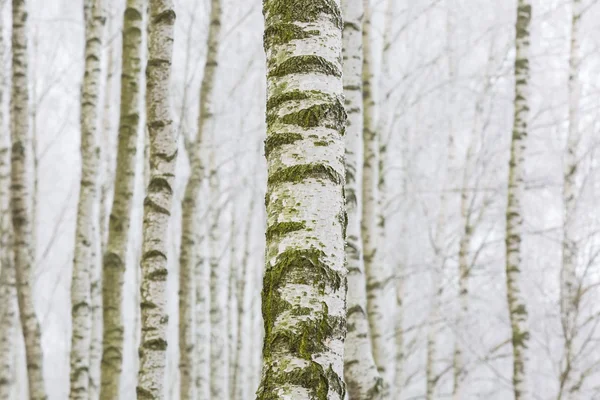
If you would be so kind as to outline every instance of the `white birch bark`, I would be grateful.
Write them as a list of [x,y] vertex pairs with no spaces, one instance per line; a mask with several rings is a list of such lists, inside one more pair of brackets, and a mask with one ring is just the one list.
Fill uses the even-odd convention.
[[247,306],[249,299],[248,283],[253,278],[249,267],[250,257],[250,245],[252,237],[252,224],[255,207],[255,199],[253,195],[250,200],[246,223],[244,230],[244,246],[236,288],[237,294],[237,336],[235,352],[234,367],[232,389],[232,398],[237,399],[246,399],[248,395],[248,386],[247,381],[250,367],[245,363],[249,358],[248,352],[252,333],[251,320]]
[[[471,140],[468,146],[463,177],[460,200],[460,216],[462,225],[462,229],[459,240],[458,261],[458,293],[459,307],[456,325],[457,335],[466,334],[465,324],[469,311],[469,283],[470,277],[469,250],[472,239],[473,229],[474,229],[469,211],[470,203],[469,190],[468,186],[470,181],[471,174],[470,167],[474,153],[474,140]],[[465,338],[456,338],[453,360],[453,368],[454,372],[453,381],[453,400],[459,400],[463,397],[464,381],[467,373],[463,345]],[[478,111],[480,106],[476,105]]]
[[140,289],[141,325],[141,340],[139,348],[139,367],[137,391],[137,399],[164,399],[164,380],[166,361],[167,338],[166,331],[168,320],[166,311],[167,251],[167,242],[177,151],[177,139],[172,119],[169,101],[171,69],[173,49],[175,14],[172,0],[151,0],[149,12],[147,81],[146,98],[146,110],[150,149],[150,181],[147,188],[144,209],[141,267],[142,273]]
[[521,252],[521,240],[523,220],[521,203],[525,188],[524,178],[525,172],[524,159],[529,113],[528,99],[529,93],[529,74],[530,24],[532,12],[530,0],[518,0],[517,9],[516,34],[515,85],[514,116],[510,154],[506,219],[506,270],[507,302],[512,334],[513,360],[513,388],[515,400],[520,400],[528,397],[526,391],[526,347],[529,336],[527,324],[527,311],[523,295],[521,291],[521,271],[523,267]]
[[[363,173],[362,194],[363,206],[362,210],[361,229],[367,285],[367,314],[370,328],[373,356],[379,372],[382,378],[387,378],[389,373],[388,369],[389,357],[392,349],[388,348],[389,339],[386,335],[388,320],[385,288],[389,277],[381,257],[379,226],[378,220],[380,203],[379,198],[379,149],[379,141],[375,118],[375,98],[373,92],[372,54],[371,45],[371,8],[369,0],[363,0],[364,12],[362,40],[363,46],[363,68],[362,72],[363,86],[363,111],[364,115],[363,136]],[[389,382],[384,381],[385,387],[389,389]]]
[[91,292],[91,279],[93,275],[97,241],[96,232],[98,221],[96,213],[99,155],[98,141],[99,104],[98,100],[101,88],[101,79],[102,47],[105,22],[106,18],[103,0],[86,0],[84,7],[85,27],[85,67],[81,97],[81,145],[80,149],[82,162],[80,189],[75,237],[75,251],[71,286],[72,318],[72,332],[70,361],[71,373],[70,399],[85,399],[89,398],[91,337],[92,331]]
[[567,143],[563,166],[563,230],[561,284],[561,318],[564,341],[564,362],[561,373],[558,400],[575,399],[580,388],[578,384],[580,371],[578,371],[576,358],[577,354],[575,339],[577,332],[577,317],[580,307],[580,295],[581,291],[577,277],[578,242],[576,209],[578,197],[577,177],[579,156],[578,148],[581,137],[579,125],[580,117],[579,111],[581,94],[580,69],[581,62],[580,29],[580,24],[583,8],[581,0],[572,0],[571,33],[569,68],[569,125]]
[[[11,235],[10,202],[10,133],[6,128],[4,101],[5,97],[6,81],[5,69],[0,69],[0,204],[0,400],[10,400],[15,380],[14,350],[16,325],[17,321],[15,274],[12,258],[13,254],[11,249],[12,245]],[[0,20],[0,60],[4,61],[6,47],[3,32],[3,24]],[[5,1],[0,1],[0,11],[4,11]]]
[[345,159],[346,177],[345,196],[348,219],[345,248],[348,273],[347,314],[347,324],[348,330],[345,345],[344,374],[349,396],[353,400],[379,399],[383,397],[383,383],[373,358],[366,307],[366,284],[363,259],[359,208],[362,198],[362,172],[358,165],[362,164],[363,105],[362,90],[362,71],[363,65],[362,44],[362,30],[363,6],[362,0],[342,0],[344,22],[343,39],[343,67],[345,103],[348,119],[345,137]]
[[206,254],[207,254],[206,248],[205,231],[207,224],[203,224],[204,226],[196,228],[200,231],[195,234],[199,254],[193,266],[193,274],[195,282],[195,310],[194,310],[196,329],[195,336],[195,368],[194,383],[196,390],[196,399],[206,399],[210,398],[210,330],[211,330],[209,318],[210,296],[210,287],[209,283],[210,277]]
[[236,358],[237,338],[239,334],[237,327],[237,323],[238,298],[236,288],[239,270],[239,262],[237,258],[236,238],[237,232],[236,217],[235,206],[235,196],[231,201],[230,207],[231,221],[229,250],[230,254],[229,267],[229,277],[227,310],[228,328],[227,326],[228,336],[228,361],[229,371],[228,375],[229,379],[229,398],[234,398],[234,382],[236,370]]
[[296,399],[344,400],[343,360],[346,325],[346,274],[344,248],[346,221],[343,190],[345,172],[343,134],[346,117],[343,104],[342,64],[342,19],[339,0],[315,0],[299,2],[294,0],[266,0],[264,4],[265,26],[265,47],[267,58],[267,138],[265,143],[268,171],[266,203],[267,217],[267,246],[262,305],[265,330],[262,378],[257,394],[257,400]]
[[[1,232],[0,245],[2,245],[2,251],[0,255],[0,350],[0,400],[10,400],[15,382],[15,375],[14,351],[17,316],[15,272],[11,258],[9,229],[11,224],[3,217]],[[4,197],[7,192],[0,189],[0,201],[3,201],[2,208],[2,212],[6,212],[8,203]],[[0,164],[0,173],[7,173],[6,164]],[[0,182],[0,185],[4,185],[4,182]],[[5,150],[5,148],[1,148],[0,151]],[[4,154],[0,156],[4,158]],[[8,155],[8,152],[3,153]]]
[[29,180],[30,173],[28,160],[31,156],[31,144],[29,138],[29,111],[27,36],[27,6],[25,0],[12,0],[12,80],[11,103],[11,134],[12,140],[11,163],[11,210],[14,233],[14,265],[16,272],[16,278],[20,320],[25,342],[29,394],[30,400],[43,400],[47,398],[43,375],[43,354],[41,346],[41,329],[34,310],[32,279],[34,260],[33,238],[31,184]]
[[228,267],[221,260],[221,232],[220,221],[221,217],[220,194],[220,185],[216,160],[216,137],[214,129],[207,136],[207,147],[209,151],[209,196],[210,202],[208,208],[209,231],[208,236],[210,279],[210,324],[211,328],[210,343],[210,390],[211,398],[227,398],[229,394],[229,355],[228,332]]
[[192,297],[194,289],[192,276],[196,273],[203,274],[203,256],[197,257],[199,246],[199,225],[195,222],[198,217],[200,193],[205,176],[205,162],[203,158],[206,135],[211,133],[214,128],[214,104],[213,96],[216,73],[218,66],[218,56],[221,25],[221,0],[212,0],[207,45],[207,55],[204,67],[204,73],[200,89],[200,98],[198,124],[198,132],[189,153],[191,174],[187,185],[182,207],[182,236],[180,258],[180,301],[179,305],[180,317],[179,345],[180,349],[180,391],[182,398],[193,398],[194,387],[198,392],[199,397],[207,396],[207,385],[209,381],[208,356],[205,349],[199,349],[208,345],[204,337],[208,330],[206,314],[207,281],[196,275],[196,294],[197,308],[196,328],[197,332],[197,368],[195,385],[192,379],[194,375],[192,364],[194,349],[192,334]]
[[[383,290],[386,304],[393,304],[396,299],[396,288],[394,284],[394,273],[387,257],[387,239],[385,207],[387,203],[387,192],[386,171],[388,160],[387,145],[391,131],[392,117],[392,102],[389,94],[381,100],[377,129],[377,137],[379,149],[378,172],[378,190],[379,194],[378,215],[378,238],[379,262],[384,270],[383,273],[385,277]],[[392,39],[394,32],[394,13],[396,2],[392,0],[387,0],[385,15],[385,23],[383,39],[382,66],[380,87],[382,92],[392,79],[391,74],[390,56],[392,51]],[[395,376],[396,369],[395,364],[396,358],[395,339],[393,334],[385,334],[383,338],[386,357],[385,361],[386,369],[383,378],[388,386],[389,393],[397,393],[398,389],[394,386],[396,381]],[[395,324],[396,310],[388,308],[388,312],[385,319],[387,323],[384,332],[391,332]]]
[[[98,256],[94,266],[95,270],[92,277],[91,290],[92,334],[90,349],[90,389],[90,400],[97,400],[100,395],[100,386],[102,351],[103,322],[102,303],[102,258],[107,246],[108,233],[109,195],[114,182],[113,176],[115,163],[112,154],[112,131],[111,116],[113,99],[112,92],[112,81],[114,66],[114,45],[108,44],[108,53],[106,65],[106,73],[104,77],[104,106],[102,118],[102,131],[100,149],[100,193],[98,230],[96,234],[98,238]],[[110,38],[113,17],[111,13],[113,1],[109,0],[106,8],[109,12],[107,16],[108,33],[105,37]]]
[[101,384],[101,400],[118,400],[123,359],[123,349],[124,331],[122,311],[124,274],[126,267],[135,182],[136,152],[138,139],[140,111],[140,95],[143,16],[145,2],[141,0],[127,0],[124,16],[122,39],[122,64],[118,142],[113,201],[109,219],[108,236],[103,258],[102,300],[103,304],[103,338]]

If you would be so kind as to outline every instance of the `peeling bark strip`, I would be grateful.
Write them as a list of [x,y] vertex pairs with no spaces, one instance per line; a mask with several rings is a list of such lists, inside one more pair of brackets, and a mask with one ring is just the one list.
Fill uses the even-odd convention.
[[268,235],[262,305],[265,331],[262,378],[257,394],[258,400],[297,399],[340,400],[345,397],[345,385],[343,381],[343,359],[346,324],[346,270],[344,264],[344,234],[346,227],[343,190],[344,178],[344,149],[343,136],[346,117],[342,104],[343,92],[341,72],[342,23],[339,0],[265,0],[262,6],[265,19],[265,46],[268,70],[267,141],[268,185],[266,198]]
[[166,361],[167,338],[166,331],[168,320],[166,309],[167,250],[167,237],[172,199],[175,165],[177,154],[177,140],[173,124],[169,102],[169,88],[173,47],[174,24],[176,17],[171,0],[150,0],[150,8],[148,38],[148,51],[146,112],[150,144],[150,179],[144,204],[143,236],[141,266],[142,271],[141,288],[141,340],[139,348],[139,366],[137,393],[138,399],[164,399],[163,387]]
[[362,168],[358,168],[359,163],[362,164],[361,154],[363,127],[362,70],[363,65],[362,44],[362,28],[363,6],[362,0],[342,0],[342,5],[345,23],[343,33],[343,66],[345,105],[348,112],[348,121],[345,138],[346,152],[346,183],[345,190],[348,221],[346,244],[345,248],[348,271],[348,294],[347,301],[348,309],[347,318],[348,330],[345,344],[344,375],[350,398],[354,400],[374,400],[383,398],[383,383],[373,359],[369,323],[366,311],[366,285],[362,249],[362,240],[358,205],[362,203]]
[[43,376],[43,356],[40,339],[40,326],[35,314],[32,289],[33,258],[32,235],[31,185],[29,181],[30,172],[27,153],[31,147],[28,142],[29,120],[27,34],[27,13],[25,0],[12,0],[12,72],[11,117],[12,148],[11,155],[11,201],[12,221],[14,232],[14,267],[15,267],[20,318],[25,344],[29,394],[30,400],[42,400],[47,398]]
[[123,287],[128,248],[135,181],[135,170],[136,150],[139,128],[141,67],[143,16],[145,4],[144,0],[128,0],[124,15],[124,24],[122,36],[122,63],[119,130],[113,203],[110,214],[107,243],[103,258],[103,282],[102,286],[103,316],[103,342],[101,384],[101,400],[116,400],[119,396],[119,382],[122,369],[124,330],[122,314]]
[[73,271],[71,286],[72,313],[72,332],[70,362],[70,399],[80,399],[84,400],[89,398],[90,368],[90,354],[92,327],[91,300],[91,280],[93,272],[94,256],[98,238],[95,234],[99,220],[95,214],[96,207],[98,168],[99,164],[98,113],[101,76],[102,45],[106,18],[103,0],[87,0],[84,4],[85,32],[85,66],[81,96],[81,113],[80,117],[81,133],[81,149],[82,169],[77,217]]
[[526,398],[526,345],[529,335],[527,328],[527,312],[523,296],[521,292],[521,270],[523,266],[521,254],[521,240],[523,220],[521,203],[525,188],[524,181],[525,170],[524,161],[524,156],[527,134],[527,126],[529,114],[528,98],[529,92],[529,62],[531,7],[530,0],[518,0],[516,34],[515,85],[514,117],[509,168],[508,195],[506,218],[506,270],[507,298],[512,334],[513,356],[513,387],[515,400]]

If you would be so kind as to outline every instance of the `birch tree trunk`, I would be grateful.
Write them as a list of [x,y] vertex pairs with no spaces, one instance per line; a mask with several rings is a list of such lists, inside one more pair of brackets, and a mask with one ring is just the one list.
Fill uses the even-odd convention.
[[31,144],[29,140],[29,110],[27,36],[27,13],[25,0],[12,0],[12,80],[11,103],[11,130],[12,140],[11,163],[11,209],[14,238],[14,258],[20,319],[25,342],[29,394],[30,400],[43,400],[47,398],[43,375],[43,359],[40,326],[35,314],[32,283],[34,254],[31,216],[32,212],[30,173],[28,160],[31,156]]
[[566,152],[564,157],[563,198],[563,236],[561,283],[561,318],[564,340],[564,362],[561,373],[558,400],[574,398],[581,385],[577,385],[579,379],[576,362],[577,352],[575,338],[577,331],[577,316],[579,312],[581,291],[576,274],[578,254],[577,222],[576,211],[578,196],[577,178],[579,155],[578,148],[581,138],[579,126],[580,116],[579,112],[581,95],[580,68],[581,63],[580,32],[580,22],[583,10],[581,0],[572,0],[571,40],[569,66],[569,126]]
[[[0,273],[0,383],[0,400],[10,400],[12,397],[12,392],[15,381],[15,372],[14,353],[17,311],[16,306],[16,301],[15,272],[11,257],[10,245],[9,222],[3,218],[1,232],[0,246],[2,244],[2,251],[0,261],[1,266]],[[8,209],[4,196],[9,193],[0,188],[0,201],[3,201],[2,208],[3,216]],[[0,164],[0,173],[4,174],[6,171],[6,164]],[[6,188],[5,182],[1,182],[0,185]],[[8,155],[8,151],[3,153]],[[1,150],[7,150],[3,147]],[[4,154],[0,156],[4,158]]]
[[[385,288],[388,277],[381,258],[380,240],[378,220],[380,203],[379,198],[379,142],[375,119],[375,99],[373,93],[372,52],[371,47],[371,9],[369,0],[363,0],[364,12],[362,40],[363,46],[363,67],[362,71],[364,119],[363,132],[363,173],[362,196],[363,203],[361,225],[367,288],[367,313],[371,335],[373,356],[379,372],[382,377],[387,377],[388,356],[391,350],[387,347],[386,332],[386,306]],[[386,389],[390,383],[384,381]]]
[[344,400],[343,359],[346,325],[346,271],[344,259],[344,240],[347,218],[345,210],[343,189],[345,172],[343,135],[346,119],[343,103],[342,64],[342,19],[339,0],[264,0],[265,29],[264,42],[267,58],[267,138],[265,143],[268,171],[266,203],[267,217],[267,244],[262,306],[265,330],[262,378],[257,394],[257,400],[322,398],[332,400]]
[[[199,204],[200,192],[205,176],[205,161],[202,156],[205,150],[205,135],[213,130],[214,122],[213,93],[218,62],[219,40],[221,28],[221,0],[212,0],[209,30],[207,41],[207,55],[204,68],[204,74],[200,89],[200,107],[198,121],[198,131],[192,147],[189,152],[191,174],[187,185],[182,207],[182,236],[180,258],[180,301],[179,305],[180,317],[179,345],[180,349],[180,372],[181,376],[180,391],[182,399],[193,399],[193,391],[195,385],[200,399],[207,395],[207,386],[209,380],[208,360],[206,351],[196,352],[199,357],[196,361],[198,366],[197,378],[194,386],[192,379],[193,375],[192,358],[194,351],[192,336],[192,297],[194,288],[192,276],[196,265],[199,274],[203,274],[203,264],[196,255],[199,248],[198,240],[199,236],[197,220],[199,212]],[[197,307],[197,313],[206,312],[207,281],[197,275],[196,282],[198,288],[196,295]],[[205,335],[208,328],[206,316],[197,315],[197,344],[198,348],[206,346]]]
[[362,80],[363,57],[362,52],[362,30],[363,6],[362,0],[342,0],[344,22],[343,39],[343,68],[345,103],[348,119],[345,137],[346,155],[345,159],[346,177],[345,196],[348,219],[345,248],[348,272],[347,317],[348,330],[345,345],[344,373],[349,397],[354,400],[380,399],[383,394],[382,381],[373,358],[366,307],[366,284],[362,254],[362,247],[359,208],[362,198],[361,194],[362,172],[358,167],[362,152],[363,117]]
[[[377,211],[378,257],[384,279],[383,294],[385,298],[384,304],[393,304],[396,299],[396,288],[394,284],[394,273],[387,257],[387,244],[386,215],[387,191],[386,170],[388,161],[387,149],[392,123],[391,115],[392,111],[390,94],[387,94],[381,102],[377,128],[377,139],[379,148],[378,167],[378,178],[377,189],[379,194]],[[397,310],[388,311],[385,318],[386,324],[382,341],[385,348],[385,373],[382,377],[388,386],[389,393],[397,393],[398,389],[395,385],[395,353],[395,336],[389,333],[395,326],[394,321]],[[387,84],[392,81],[390,59],[394,29],[393,19],[396,0],[387,0],[385,12],[381,74],[380,89],[384,90]]]
[[209,313],[210,301],[209,294],[210,290],[209,281],[209,270],[205,254],[207,253],[206,249],[205,236],[206,223],[203,227],[196,228],[200,231],[195,234],[198,249],[200,249],[198,257],[194,264],[193,274],[195,282],[195,322],[196,326],[195,343],[195,377],[196,399],[210,399],[210,330]]
[[211,397],[220,399],[229,397],[229,371],[228,324],[228,269],[221,261],[221,233],[220,220],[221,216],[220,195],[220,185],[216,160],[216,136],[213,128],[208,134],[207,147],[209,151],[209,203],[208,210],[209,230],[208,235],[210,278],[210,323],[211,327],[210,344],[210,388]]
[[239,262],[237,258],[236,237],[237,233],[236,216],[236,201],[234,196],[231,200],[230,209],[231,218],[229,251],[230,253],[228,289],[227,315],[228,325],[227,329],[228,333],[228,362],[229,370],[228,374],[229,380],[229,398],[234,398],[234,383],[236,358],[237,338],[240,332],[237,329],[237,322],[238,298],[236,288],[239,270]]
[[[469,209],[470,205],[469,188],[469,183],[471,174],[470,167],[474,153],[474,139],[472,139],[468,146],[460,198],[460,215],[462,226],[462,231],[460,234],[458,256],[458,294],[459,306],[458,315],[456,323],[457,336],[466,332],[465,321],[467,319],[469,310],[469,282],[470,278],[469,251],[474,227],[473,227]],[[454,372],[453,381],[453,400],[459,400],[463,397],[464,381],[466,374],[466,364],[464,358],[463,342],[466,338],[456,338],[453,359],[453,368]],[[479,105],[477,105],[477,115],[479,115]],[[478,130],[473,135],[479,135]]]
[[110,214],[107,242],[103,257],[102,299],[103,303],[103,339],[101,385],[101,400],[118,400],[120,387],[120,378],[123,360],[123,339],[124,331],[122,311],[124,274],[126,267],[135,181],[135,167],[140,115],[141,45],[143,24],[144,0],[127,0],[122,37],[122,63],[119,128],[113,202]]
[[[17,320],[15,274],[13,261],[11,233],[10,204],[10,131],[6,129],[4,101],[5,97],[6,83],[5,69],[3,67],[0,71],[0,400],[10,400],[15,379],[14,353],[16,324]],[[3,24],[0,20],[0,60],[4,61],[6,45],[3,33]],[[5,1],[0,1],[0,12],[4,10]]]
[[[94,266],[96,270],[92,278],[91,289],[92,335],[90,350],[90,400],[97,400],[100,395],[100,386],[102,351],[103,322],[102,303],[102,273],[103,256],[107,247],[108,231],[109,195],[114,184],[113,171],[115,163],[113,157],[111,116],[113,99],[112,92],[112,81],[114,65],[114,45],[108,43],[108,53],[106,67],[106,75],[104,79],[104,108],[102,118],[102,132],[100,148],[100,193],[98,234],[99,255]],[[107,13],[108,25],[106,38],[110,40],[112,32],[111,26],[113,19],[112,13]],[[112,1],[109,0],[106,9],[112,11]]]
[[529,71],[530,25],[532,9],[530,0],[518,0],[516,30],[515,89],[514,118],[512,134],[508,184],[508,198],[506,216],[506,271],[507,301],[512,334],[513,360],[513,388],[515,400],[520,400],[526,398],[526,345],[529,335],[527,328],[527,310],[521,290],[521,271],[523,267],[521,252],[522,229],[523,221],[521,203],[525,188],[524,177],[525,172],[524,159],[529,111],[528,101],[529,91]]
[[148,35],[148,55],[146,101],[147,124],[149,132],[150,146],[150,181],[147,188],[144,206],[143,235],[141,265],[142,274],[140,294],[141,322],[141,342],[139,348],[139,366],[137,393],[138,399],[164,399],[163,389],[165,370],[167,342],[166,330],[168,319],[166,311],[167,251],[167,239],[177,152],[177,139],[171,116],[169,100],[175,14],[171,0],[151,0]]
[[[15,379],[14,351],[17,316],[16,299],[15,272],[12,260],[11,241],[11,230],[9,204],[10,188],[10,173],[9,160],[10,154],[8,138],[3,136],[0,151],[0,278],[0,400],[10,400]],[[0,112],[0,120],[3,119],[4,114]]]
[[251,320],[248,314],[247,303],[249,298],[248,293],[248,287],[247,283],[253,278],[249,267],[250,257],[250,245],[252,237],[252,224],[255,207],[255,197],[251,196],[247,217],[246,225],[244,229],[244,246],[239,274],[236,287],[237,295],[237,342],[235,350],[234,368],[232,390],[232,399],[246,399],[248,395],[247,378],[249,374],[248,367],[245,362],[248,358],[249,341],[252,335],[250,326]]
[[96,233],[98,221],[96,210],[99,156],[98,139],[99,105],[98,100],[101,88],[101,70],[104,27],[106,18],[103,0],[86,0],[84,7],[85,27],[85,67],[81,97],[81,114],[80,118],[81,130],[81,155],[82,165],[76,229],[74,261],[71,288],[72,314],[72,332],[70,362],[71,371],[70,399],[89,399],[91,337],[92,331],[91,290],[91,281],[94,271],[94,255],[96,251],[97,240]]

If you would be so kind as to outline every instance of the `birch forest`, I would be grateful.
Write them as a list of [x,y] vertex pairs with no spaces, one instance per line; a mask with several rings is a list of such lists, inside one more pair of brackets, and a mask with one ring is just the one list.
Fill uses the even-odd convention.
[[0,0],[0,400],[600,400],[600,207],[600,134],[600,0]]

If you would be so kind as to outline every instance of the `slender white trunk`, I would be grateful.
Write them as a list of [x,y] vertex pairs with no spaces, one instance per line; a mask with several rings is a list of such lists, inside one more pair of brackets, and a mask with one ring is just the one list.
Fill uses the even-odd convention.
[[[113,99],[112,92],[112,80],[114,65],[114,46],[109,44],[108,54],[104,79],[104,108],[102,118],[102,131],[100,149],[100,184],[99,219],[97,235],[98,247],[98,255],[97,260],[94,264],[94,270],[92,278],[91,289],[92,335],[90,349],[90,400],[97,400],[100,395],[100,386],[102,351],[103,322],[102,303],[102,259],[107,247],[108,231],[109,195],[112,188],[115,162],[112,155],[112,132],[111,115]],[[107,39],[110,39],[112,16],[107,13],[108,25],[108,32]],[[112,7],[112,1],[109,0],[106,8],[110,11]]]
[[196,326],[195,339],[195,377],[196,399],[210,399],[210,332],[211,330],[209,318],[210,298],[209,294],[210,290],[209,282],[210,278],[206,254],[206,233],[207,223],[202,226],[198,227],[194,235],[199,254],[193,266],[193,271],[195,283],[195,322]]
[[97,242],[96,234],[98,221],[96,213],[99,143],[97,131],[99,119],[99,98],[101,87],[101,68],[103,35],[106,17],[103,0],[87,0],[84,6],[85,30],[85,67],[81,98],[81,152],[82,166],[75,238],[75,251],[71,289],[72,313],[72,332],[70,362],[71,374],[70,399],[85,399],[89,398],[90,368],[90,355],[92,328],[91,295],[91,279],[93,275]]
[[345,344],[344,373],[350,399],[357,400],[378,399],[383,397],[383,384],[373,358],[369,326],[366,310],[366,284],[363,259],[359,207],[362,200],[362,171],[358,167],[362,162],[363,109],[362,86],[362,70],[363,64],[362,45],[362,28],[363,6],[362,0],[342,0],[344,22],[343,39],[344,48],[343,53],[344,90],[346,110],[348,115],[348,121],[345,137],[346,155],[345,159],[346,177],[345,195],[348,220],[346,235],[346,256],[348,272],[347,317],[348,330]]
[[[388,160],[387,144],[391,133],[392,125],[392,102],[389,96],[381,101],[377,130],[379,151],[378,182],[379,201],[378,210],[378,243],[380,263],[384,269],[385,278],[384,293],[386,304],[393,304],[396,299],[396,285],[394,285],[394,273],[387,257],[387,239],[385,207],[387,203],[387,191],[386,172]],[[394,13],[396,0],[387,0],[384,31],[380,88],[382,92],[392,79],[390,56],[392,52],[392,39],[394,32]],[[389,387],[389,393],[397,393],[399,389],[395,387],[396,358],[395,339],[393,334],[386,334],[383,339],[386,352],[386,373],[383,378]],[[384,332],[391,332],[394,327],[397,310],[391,308],[386,317],[387,325]]]
[[31,144],[29,138],[29,115],[27,33],[27,13],[25,0],[13,0],[12,19],[12,80],[11,103],[11,130],[12,140],[11,163],[11,203],[12,223],[14,231],[14,260],[21,325],[25,342],[29,394],[30,400],[43,400],[47,398],[43,375],[43,355],[41,345],[41,334],[39,322],[35,314],[32,282],[34,259],[33,237],[31,189],[29,165],[27,159],[31,157]]
[[529,115],[528,99],[529,95],[529,72],[530,24],[532,12],[530,0],[518,0],[517,11],[516,34],[515,85],[514,116],[510,154],[508,188],[508,198],[506,214],[506,270],[507,302],[512,334],[513,360],[513,388],[515,400],[520,400],[528,397],[526,391],[526,349],[529,336],[527,328],[527,312],[524,298],[521,292],[522,281],[521,272],[523,267],[521,249],[523,219],[521,202],[524,195],[525,185],[524,179],[525,173],[524,156],[527,134],[527,127]]
[[[387,333],[390,319],[387,310],[386,286],[389,282],[389,270],[383,262],[382,256],[381,239],[379,220],[380,197],[379,188],[380,146],[375,118],[375,97],[373,93],[372,53],[371,46],[371,8],[369,0],[363,0],[364,12],[362,40],[363,46],[363,67],[362,71],[364,119],[363,132],[363,178],[362,191],[363,203],[361,225],[361,230],[364,253],[364,260],[367,283],[367,314],[369,322],[374,360],[382,378],[389,378],[389,358],[393,351],[389,346],[393,337]],[[389,390],[389,382],[383,380],[387,391]]]
[[[13,398],[12,394],[16,376],[15,371],[14,352],[17,317],[15,272],[11,258],[10,243],[10,236],[6,228],[10,228],[9,223],[3,219],[2,223],[0,243],[2,246],[2,251],[0,255],[0,344],[0,400],[9,400]],[[0,165],[0,174],[6,171],[4,165]],[[2,213],[8,210],[3,204]],[[5,199],[0,196],[0,201],[4,201]]]
[[[207,395],[207,385],[209,381],[209,371],[205,346],[207,346],[205,339],[209,328],[205,317],[208,282],[200,277],[204,274],[203,268],[202,255],[198,256],[199,225],[195,222],[199,216],[200,192],[205,176],[205,161],[203,157],[205,153],[205,136],[213,131],[214,123],[213,96],[218,59],[219,43],[221,27],[221,0],[212,0],[207,45],[208,49],[200,91],[198,130],[195,140],[188,152],[190,163],[191,174],[187,185],[182,207],[182,236],[180,258],[180,301],[179,305],[180,319],[179,343],[180,349],[180,392],[183,399],[192,399],[195,388],[200,398]],[[195,385],[193,381],[193,362],[194,346],[192,336],[192,297],[194,289],[194,281],[190,278],[196,273],[196,324],[197,367]]]
[[136,153],[139,129],[142,38],[144,4],[144,0],[127,0],[122,37],[122,63],[119,128],[113,202],[110,213],[107,242],[103,257],[102,299],[103,303],[103,339],[101,385],[101,400],[115,400],[119,397],[121,370],[122,372],[124,331],[122,311],[124,275],[127,259],[135,181]]
[[580,25],[583,9],[581,0],[572,0],[571,40],[569,66],[569,126],[567,144],[564,160],[563,195],[563,228],[564,232],[562,254],[561,287],[561,317],[564,341],[564,365],[562,366],[558,400],[576,398],[579,387],[578,383],[581,373],[578,369],[576,358],[577,352],[575,340],[577,333],[577,319],[580,309],[580,300],[581,290],[577,277],[578,242],[576,209],[578,197],[577,175],[579,155],[578,148],[581,137],[579,125],[580,117],[579,113],[581,93],[580,70],[581,60],[580,37]]
[[[15,272],[12,257],[12,240],[10,216],[10,146],[9,137],[3,135],[0,147],[0,400],[10,400],[15,379],[14,350],[17,318]],[[4,119],[4,110],[0,110],[0,122]],[[4,88],[4,79],[2,79],[2,88]],[[1,100],[3,93],[3,89],[0,95]],[[8,132],[7,130],[3,130],[3,134]]]
[[[3,67],[0,71],[0,210],[0,400],[10,400],[12,396],[12,391],[15,381],[15,369],[14,357],[15,335],[17,319],[15,275],[13,260],[10,211],[10,132],[6,128],[5,115],[5,103],[6,75]],[[0,20],[0,60],[4,67],[5,43],[3,35],[3,24]],[[5,1],[0,1],[0,11],[4,11]]]
[[147,188],[144,204],[143,234],[141,264],[142,273],[140,289],[141,325],[141,342],[139,348],[139,367],[137,393],[138,399],[164,399],[164,380],[166,361],[167,339],[166,331],[168,320],[166,311],[167,253],[167,240],[177,153],[177,139],[171,116],[169,92],[174,32],[175,14],[172,0],[150,0],[150,9],[148,35],[148,55],[146,101],[146,110],[150,149],[150,181]]
[[236,369],[236,358],[237,338],[240,333],[237,329],[237,323],[238,298],[236,288],[238,279],[239,267],[239,262],[237,258],[236,237],[237,233],[235,205],[235,199],[231,199],[231,216],[230,239],[229,248],[230,252],[229,273],[228,300],[227,306],[228,308],[228,354],[229,358],[228,362],[229,368],[229,398],[234,398],[234,384]]
[[208,208],[209,231],[208,235],[210,278],[210,323],[211,327],[210,344],[210,389],[211,397],[217,399],[229,397],[229,372],[228,323],[228,268],[225,263],[221,262],[222,251],[221,242],[221,232],[220,221],[221,217],[220,194],[220,185],[216,160],[216,132],[212,129],[207,138],[209,154],[209,196],[210,202]]
[[262,379],[257,395],[258,400],[294,399],[303,400],[318,398],[333,400],[344,400],[343,359],[346,324],[346,275],[344,245],[346,218],[343,190],[345,170],[343,134],[346,118],[343,102],[342,65],[342,19],[339,0],[322,1],[266,0],[264,4],[265,26],[265,47],[267,58],[267,136],[265,147],[268,169],[267,195],[266,268],[263,287],[262,306],[265,330]]
[[248,292],[248,288],[253,286],[247,284],[252,277],[251,271],[249,267],[250,257],[250,246],[251,240],[253,215],[255,210],[255,199],[253,195],[250,200],[244,235],[244,248],[236,287],[237,293],[237,342],[235,352],[232,394],[232,399],[246,399],[248,395],[248,388],[247,377],[250,371],[250,367],[246,362],[249,358],[248,349],[251,349],[250,344],[250,338],[253,336],[250,315],[247,315],[247,306],[249,299]]

